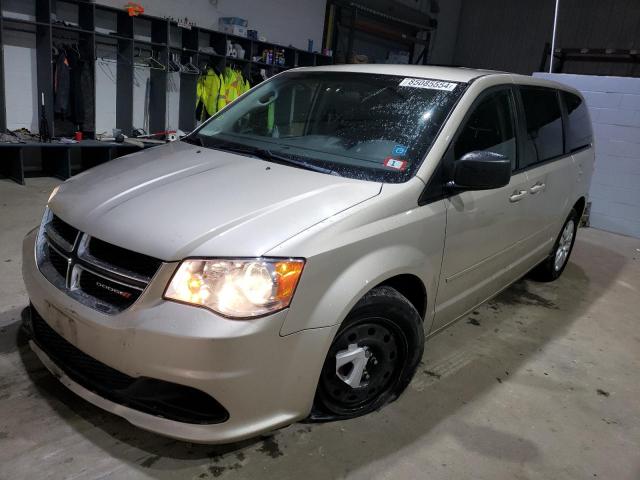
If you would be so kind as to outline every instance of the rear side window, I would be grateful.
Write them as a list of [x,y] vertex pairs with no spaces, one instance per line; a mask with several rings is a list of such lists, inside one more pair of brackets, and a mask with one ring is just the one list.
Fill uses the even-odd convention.
[[455,159],[459,159],[467,153],[475,151],[489,151],[501,154],[510,159],[515,168],[516,150],[516,142],[514,124],[509,90],[500,90],[488,94],[473,109],[458,137],[454,146]]
[[592,126],[588,110],[584,101],[577,95],[567,92],[561,92],[565,106],[566,106],[568,120],[566,128],[566,135],[567,151],[572,152],[591,144],[593,139]]
[[534,87],[521,86],[520,90],[524,111],[526,132],[525,143],[525,153],[520,162],[521,168],[557,157],[564,154],[562,116],[557,92],[553,89]]

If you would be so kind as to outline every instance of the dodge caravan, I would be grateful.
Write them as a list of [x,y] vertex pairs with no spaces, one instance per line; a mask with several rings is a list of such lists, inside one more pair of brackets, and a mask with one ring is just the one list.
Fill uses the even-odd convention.
[[291,70],[275,76],[249,91],[182,140],[106,163],[65,181],[51,193],[41,224],[24,238],[23,275],[31,302],[29,322],[30,346],[49,370],[77,395],[145,429],[192,442],[225,443],[257,435],[303,419],[330,420],[360,416],[390,403],[408,386],[422,356],[426,340],[529,272],[542,281],[555,280],[565,270],[585,205],[594,159],[590,118],[582,95],[567,86],[524,76],[478,70],[418,66],[346,65]]

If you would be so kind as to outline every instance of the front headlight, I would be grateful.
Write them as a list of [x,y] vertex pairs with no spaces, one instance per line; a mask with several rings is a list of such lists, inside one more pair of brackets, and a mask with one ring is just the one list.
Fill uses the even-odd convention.
[[296,259],[193,259],[182,261],[166,289],[164,298],[207,308],[224,316],[235,318],[251,318],[275,312],[289,306],[304,266],[304,260]]

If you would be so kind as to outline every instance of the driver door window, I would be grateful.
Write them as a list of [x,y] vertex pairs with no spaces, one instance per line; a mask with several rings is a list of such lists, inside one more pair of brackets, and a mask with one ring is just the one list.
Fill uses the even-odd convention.
[[467,120],[455,143],[454,148],[455,159],[459,159],[467,153],[474,151],[489,151],[501,154],[510,159],[513,171],[516,169],[516,140],[511,95],[510,90],[503,89],[489,94],[477,105]]

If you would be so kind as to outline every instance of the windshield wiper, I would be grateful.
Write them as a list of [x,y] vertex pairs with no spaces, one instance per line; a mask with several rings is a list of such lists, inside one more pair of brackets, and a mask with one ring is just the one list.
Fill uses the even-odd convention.
[[196,135],[189,135],[189,136],[182,138],[181,141],[199,146],[204,147],[204,143],[202,138],[200,136]]
[[306,161],[293,158],[275,153],[267,149],[259,149],[259,154],[261,158],[279,163],[290,165],[309,170],[334,175],[340,175],[336,172],[328,168],[322,167]]
[[234,144],[232,143],[221,142],[211,146],[215,148],[226,151],[253,156],[265,160],[318,172],[335,175],[340,175],[333,170],[316,165],[312,163],[276,153],[268,149]]

